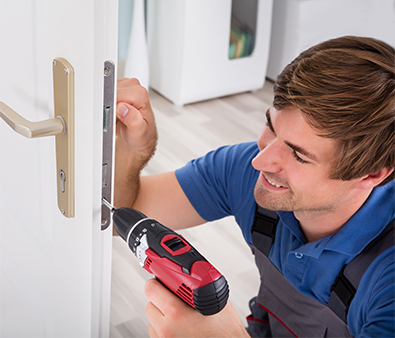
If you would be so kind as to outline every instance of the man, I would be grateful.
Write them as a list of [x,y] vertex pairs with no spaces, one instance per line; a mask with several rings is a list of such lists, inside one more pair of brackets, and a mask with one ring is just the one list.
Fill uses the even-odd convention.
[[[304,52],[285,68],[275,83],[273,106],[266,112],[267,122],[256,143],[245,143],[218,149],[174,172],[144,177],[139,176],[140,171],[152,155],[156,145],[156,131],[154,119],[146,91],[134,80],[121,80],[118,85],[118,115],[116,155],[115,205],[132,207],[174,229],[190,227],[229,215],[234,216],[254,254],[261,276],[261,285],[257,298],[250,303],[252,312],[247,333],[230,302],[218,315],[204,317],[194,311],[154,280],[147,281],[145,292],[150,301],[146,308],[150,337],[249,337],[289,336],[330,337],[394,337],[395,266],[393,242],[377,252],[362,275],[352,301],[339,310],[338,299],[342,299],[342,292],[337,293],[339,271],[361,253],[366,257],[367,248],[378,248],[393,228],[395,188],[394,179],[395,155],[395,50],[382,42],[370,38],[342,37],[319,44]],[[272,227],[273,234],[267,233],[267,224]]]

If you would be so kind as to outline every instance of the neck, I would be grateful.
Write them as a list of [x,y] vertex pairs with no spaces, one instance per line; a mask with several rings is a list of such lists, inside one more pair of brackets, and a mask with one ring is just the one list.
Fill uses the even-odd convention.
[[339,204],[331,206],[327,208],[319,210],[295,211],[294,214],[297,219],[306,238],[307,242],[312,242],[333,234],[340,230],[347,222],[359,209],[369,197],[371,190],[365,194],[361,194],[358,198],[354,198]]

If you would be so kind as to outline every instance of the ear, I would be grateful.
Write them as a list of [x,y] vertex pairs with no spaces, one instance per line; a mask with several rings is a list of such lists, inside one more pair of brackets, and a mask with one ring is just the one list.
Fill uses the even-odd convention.
[[372,189],[374,188],[387,178],[394,170],[394,168],[387,168],[387,167],[375,172],[373,172],[361,178],[361,180],[359,183],[360,188],[363,189]]

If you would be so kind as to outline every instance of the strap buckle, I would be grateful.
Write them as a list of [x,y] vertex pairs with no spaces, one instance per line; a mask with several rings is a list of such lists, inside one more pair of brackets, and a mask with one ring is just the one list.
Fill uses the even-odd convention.
[[263,215],[262,211],[264,211],[264,209],[257,207],[255,214],[253,225],[251,229],[251,233],[255,231],[267,236],[273,239],[275,237],[276,229],[278,222],[279,218],[276,212],[270,212],[270,217],[267,211]]
[[355,288],[347,278],[344,274],[344,272],[346,265],[344,265],[334,283],[331,287],[330,291],[332,292],[334,291],[339,297],[346,306],[349,306],[356,292]]

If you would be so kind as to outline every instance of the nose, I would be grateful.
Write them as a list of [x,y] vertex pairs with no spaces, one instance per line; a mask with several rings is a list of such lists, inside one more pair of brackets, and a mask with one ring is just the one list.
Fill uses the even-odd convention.
[[278,173],[281,169],[281,149],[280,142],[275,138],[265,140],[262,134],[258,140],[258,144],[260,151],[252,161],[252,165],[256,170],[268,172],[273,173]]

